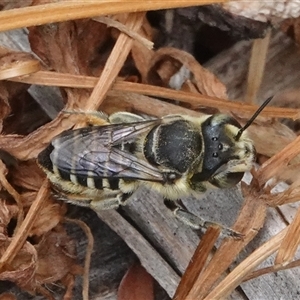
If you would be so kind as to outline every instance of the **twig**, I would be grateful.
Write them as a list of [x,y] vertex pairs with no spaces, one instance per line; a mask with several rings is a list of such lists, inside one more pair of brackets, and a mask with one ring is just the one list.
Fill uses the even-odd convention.
[[128,29],[125,25],[111,18],[107,17],[97,17],[92,19],[96,21],[107,25],[109,27],[113,27],[126,34],[133,39],[139,42],[143,45],[148,49],[150,50],[153,49],[154,43],[151,41],[145,38],[136,32]]
[[[107,93],[110,89],[113,83],[117,77],[131,49],[133,41],[131,37],[121,32],[110,55],[101,74],[97,83],[84,109],[87,110],[94,110],[98,108],[103,101]],[[135,31],[139,30],[144,18],[144,13],[135,13],[129,15],[127,20],[125,24],[129,30]]]
[[94,243],[94,239],[90,229],[84,222],[80,220],[76,220],[68,218],[65,218],[65,221],[76,224],[82,228],[86,235],[88,240],[88,244],[87,244],[85,260],[84,266],[83,283],[83,287],[82,294],[83,300],[87,300],[89,299],[88,295],[89,289],[89,274],[90,270],[91,256],[93,251]]
[[14,9],[0,12],[0,31],[4,31],[8,30],[45,24],[92,17],[96,17],[100,15],[118,14],[132,12],[155,10],[179,7],[186,7],[200,5],[204,5],[214,3],[226,2],[229,0],[198,0],[180,1],[176,0],[172,1],[158,1],[146,0],[140,1],[122,0],[124,1],[106,0],[99,1],[91,0],[80,1],[76,0],[70,0],[53,3],[34,6]]

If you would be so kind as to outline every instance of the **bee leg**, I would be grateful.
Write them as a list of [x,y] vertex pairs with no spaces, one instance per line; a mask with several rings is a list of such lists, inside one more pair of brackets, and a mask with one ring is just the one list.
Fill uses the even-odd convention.
[[90,203],[89,207],[95,211],[107,210],[112,209],[116,209],[120,206],[123,206],[127,204],[127,199],[129,198],[130,194],[125,194],[120,191],[118,194],[107,195],[107,194],[102,198],[101,196],[101,199],[93,199]]
[[58,200],[62,200],[75,205],[79,206],[88,207],[96,211],[106,210],[113,209],[117,209],[121,205],[123,206],[127,204],[127,200],[131,194],[125,194],[120,191],[114,191],[114,193],[106,193],[102,194],[90,199],[85,195],[76,195],[72,194],[62,193],[56,190],[55,196]]
[[210,226],[216,226],[221,227],[222,231],[222,235],[226,237],[232,237],[236,239],[241,239],[243,238],[243,234],[237,232],[227,227],[225,227],[217,223],[207,221],[191,213],[185,209],[178,203],[175,201],[170,200],[165,198],[164,203],[167,208],[171,210],[174,214],[176,218],[185,224],[197,230],[202,229],[206,229]]

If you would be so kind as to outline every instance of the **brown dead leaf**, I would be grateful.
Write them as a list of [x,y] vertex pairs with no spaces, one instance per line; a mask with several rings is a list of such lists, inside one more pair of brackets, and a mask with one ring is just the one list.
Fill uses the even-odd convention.
[[0,147],[8,152],[15,157],[20,160],[28,160],[36,157],[49,143],[54,137],[63,131],[69,129],[75,125],[77,119],[74,115],[60,114],[56,119],[52,121],[41,127],[27,136],[15,135],[0,135]]
[[36,72],[40,70],[40,64],[38,60],[34,58],[31,54],[23,52],[17,52],[1,47],[0,48],[0,79],[3,80]]
[[62,279],[70,273],[74,275],[78,274],[82,272],[82,268],[76,264],[76,251],[75,242],[69,238],[65,230],[62,226],[58,226],[47,233],[35,247],[38,255],[38,264],[35,276],[35,280],[43,284],[47,284],[54,283]]
[[16,204],[8,204],[4,199],[0,199],[0,234],[6,236],[7,236],[7,227],[13,217],[14,218],[16,219],[18,212],[18,208]]
[[16,296],[11,293],[2,293],[0,296],[0,300],[17,300]]
[[62,72],[78,74],[79,72],[77,64],[77,55],[76,51],[72,51],[72,45],[73,39],[76,35],[75,31],[76,31],[74,22],[66,22],[62,23],[53,23],[41,26],[29,28],[29,34],[28,36],[30,44],[32,50],[50,69]]
[[[173,76],[182,65],[184,66],[193,74],[195,83],[200,93],[204,95],[212,96],[220,98],[227,99],[226,88],[223,83],[220,82],[215,75],[206,69],[201,66],[192,55],[184,51],[169,47],[161,48],[157,50],[152,58],[149,68],[148,79],[152,82],[151,78],[157,78],[157,71],[159,66],[160,68],[159,75],[161,76],[165,87],[169,82],[171,76]],[[166,67],[161,67],[161,65],[166,62],[168,62]]]
[[48,199],[44,199],[45,202],[40,212],[39,213],[39,218],[36,219],[30,231],[29,236],[34,236],[32,235],[40,236],[47,233],[48,232],[58,225],[62,220],[67,210],[65,203],[61,201],[59,202],[54,201],[50,198],[46,198]]
[[17,191],[9,182],[6,177],[8,170],[3,162],[0,159],[0,181],[2,188],[3,189],[14,199],[18,206],[19,212],[18,210],[18,214],[17,227],[18,227],[23,219],[24,215],[22,200],[21,196]]
[[11,96],[7,87],[7,84],[5,84],[2,82],[0,82],[0,99],[1,103],[0,110],[0,132],[2,131],[3,125],[3,121],[9,114],[11,110],[10,109],[9,100]]
[[[9,264],[5,265],[5,269],[0,274],[0,280],[8,280],[13,282],[23,289],[34,294],[37,292],[41,293],[51,299],[51,296],[48,292],[44,290],[43,285],[48,284],[53,284],[58,281],[62,281],[66,288],[69,296],[70,294],[69,284],[73,286],[74,282],[74,276],[82,273],[82,268],[75,263],[75,244],[67,235],[65,230],[60,226],[49,232],[43,237],[37,245],[33,246],[29,242],[25,242],[24,246],[19,250],[13,261]],[[8,239],[0,237],[2,240],[0,244],[0,254],[2,255],[12,239]]]
[[[7,280],[11,281],[15,283],[20,287],[24,287],[31,283],[35,273],[37,266],[36,264],[37,260],[37,251],[29,242],[25,242],[23,246],[18,252],[14,259],[11,263],[5,265],[5,267],[0,274],[0,280]],[[13,238],[8,238],[0,236],[1,243],[0,244],[0,255],[2,256],[5,251]]]
[[[149,71],[148,69],[149,67],[154,54],[153,50],[148,48],[138,41],[135,40],[132,45],[131,54],[136,67],[140,73],[142,82],[145,83],[147,82],[147,75]],[[149,24],[147,20],[148,19],[145,19],[142,26],[139,31],[139,34],[152,42],[154,33],[153,34],[153,29]]]
[[289,36],[293,39],[294,39],[297,44],[300,45],[300,18],[298,17],[299,18],[288,19],[284,20],[281,24],[281,29]]
[[32,49],[43,61],[49,69],[65,73],[91,75],[95,74],[99,74],[99,69],[102,70],[106,60],[113,45],[113,41],[110,36],[110,32],[104,24],[88,19],[73,21],[51,24],[30,28],[29,39]]
[[11,169],[10,176],[10,180],[12,184],[21,188],[24,190],[34,191],[38,191],[46,176],[45,175],[43,171],[38,166],[35,160],[30,160],[26,161],[20,161],[16,167]]
[[27,0],[17,1],[5,0],[1,0],[0,3],[1,10],[7,10],[17,8],[29,6],[32,4],[33,0]]
[[143,267],[139,265],[133,265],[127,272],[123,278],[119,286],[117,299],[120,300],[142,300],[140,299],[147,300],[154,300],[153,283],[153,279],[151,275],[149,275]]

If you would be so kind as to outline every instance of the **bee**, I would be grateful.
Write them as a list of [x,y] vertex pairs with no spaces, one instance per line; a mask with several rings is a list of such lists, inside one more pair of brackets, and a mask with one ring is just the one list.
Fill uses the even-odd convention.
[[[46,149],[38,155],[38,163],[47,175],[57,193],[65,200],[76,205],[87,206],[96,211],[117,208],[121,205],[125,205],[130,195],[141,186],[156,190],[164,197],[164,202],[179,220],[196,229],[205,228],[214,223],[203,220],[189,212],[181,205],[180,199],[192,195],[198,195],[212,188],[229,188],[240,182],[245,172],[251,169],[256,156],[255,148],[252,141],[248,138],[246,129],[272,98],[268,98],[243,128],[232,116],[221,114],[193,117],[185,115],[168,115],[161,118],[151,119],[127,112],[119,112],[107,117],[101,114],[100,118],[105,118],[107,124],[100,126],[90,126],[78,129],[65,131],[53,139]],[[225,235],[237,237],[241,235],[227,227],[222,227]]]

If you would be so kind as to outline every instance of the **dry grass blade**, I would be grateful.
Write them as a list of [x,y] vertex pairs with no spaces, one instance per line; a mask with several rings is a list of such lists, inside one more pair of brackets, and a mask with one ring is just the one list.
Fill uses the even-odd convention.
[[251,55],[247,83],[247,89],[245,97],[245,102],[250,103],[255,103],[256,98],[263,76],[264,70],[266,63],[266,58],[270,40],[271,34],[271,30],[269,29],[267,34],[265,38],[261,39],[257,39],[253,41],[253,45]]
[[[239,102],[228,101],[214,97],[181,91],[176,91],[166,88],[131,82],[121,81],[116,81],[112,87],[113,90],[124,92],[129,92],[161,98],[176,100],[184,103],[188,103],[196,107],[204,106],[218,108],[222,110],[226,110],[237,113],[242,112],[250,116],[257,110],[257,105],[251,105]],[[38,71],[40,72],[23,77],[16,77],[11,79],[11,81],[52,86],[79,88],[94,88],[97,82],[97,78],[95,77],[78,75],[57,73],[46,71]],[[273,118],[289,118],[295,120],[300,117],[300,110],[298,109],[273,107],[267,107],[262,111],[261,116]]]
[[199,5],[204,5],[214,3],[227,2],[227,0],[222,0],[216,1],[212,0],[180,1],[176,0],[170,1],[152,1],[148,0],[140,1],[122,0],[124,1],[108,0],[99,1],[91,0],[80,1],[76,0],[69,0],[67,1],[61,1],[56,3],[46,4],[30,7],[21,8],[0,12],[0,31],[12,30],[13,29],[63,21],[72,20],[91,17],[95,17],[101,15],[106,15],[133,12],[154,10],[181,7],[185,7]]
[[300,210],[299,208],[296,214],[296,215],[289,226],[288,231],[283,240],[275,260],[275,265],[285,265],[291,262],[291,261],[295,255],[295,254],[300,242]]
[[[227,270],[234,259],[238,254],[254,237],[263,225],[266,213],[266,208],[264,202],[259,200],[253,189],[247,186],[243,186],[245,198],[246,199],[237,221],[233,227],[234,230],[245,234],[244,240],[235,240],[231,238],[225,239],[204,270],[197,279],[189,294],[189,299],[202,299],[206,297],[210,300],[215,298],[210,296],[210,293],[218,293],[219,289],[215,288],[212,292],[212,288],[219,280],[223,273]],[[231,284],[228,288],[232,291],[234,288]]]
[[275,265],[270,267],[264,268],[254,271],[245,277],[243,281],[245,281],[244,282],[258,277],[263,275],[276,272],[293,268],[298,267],[300,266],[300,260],[296,260],[284,266],[282,265]]
[[35,60],[27,60],[29,61],[20,62],[16,62],[14,67],[10,66],[9,68],[5,69],[1,68],[0,71],[0,80],[4,80],[15,77],[29,74],[34,73],[40,70],[41,68],[39,61]]
[[6,263],[10,263],[18,252],[22,247],[36,218],[38,217],[38,214],[43,205],[43,201],[46,197],[49,191],[49,183],[47,178],[42,185],[38,193],[34,202],[31,206],[22,224],[19,228],[14,237],[11,243],[8,247],[3,255],[0,259],[0,271],[4,267]]
[[266,180],[268,180],[277,174],[282,167],[287,165],[295,156],[299,154],[300,150],[300,137],[298,136],[294,141],[289,144],[281,151],[277,153],[271,158],[265,162],[257,173],[257,178],[261,184],[262,185],[268,181]]
[[223,299],[229,296],[230,292],[235,288],[242,282],[246,275],[250,272],[269,256],[276,251],[277,251],[286,233],[287,229],[285,229],[257,249],[241,263],[218,285],[215,288],[204,300],[215,299],[213,300]]
[[137,41],[146,47],[146,48],[150,50],[153,49],[154,43],[145,38],[136,32],[128,29],[125,25],[117,21],[107,17],[95,17],[97,18],[93,18],[93,20],[100,22],[107,25],[109,27],[113,27],[126,34],[133,39]]
[[[94,110],[98,108],[101,104],[108,91],[118,75],[131,49],[133,41],[131,37],[121,32],[110,55],[107,61],[99,79],[85,107],[86,110]],[[128,18],[125,24],[129,30],[136,31],[139,29],[142,24],[145,14],[143,13],[134,13],[128,15]]]
[[196,282],[197,278],[201,272],[204,267],[207,260],[214,246],[216,241],[219,236],[221,231],[220,227],[209,227],[200,242],[183,276],[172,300],[180,300],[189,299],[189,294],[190,290]]

